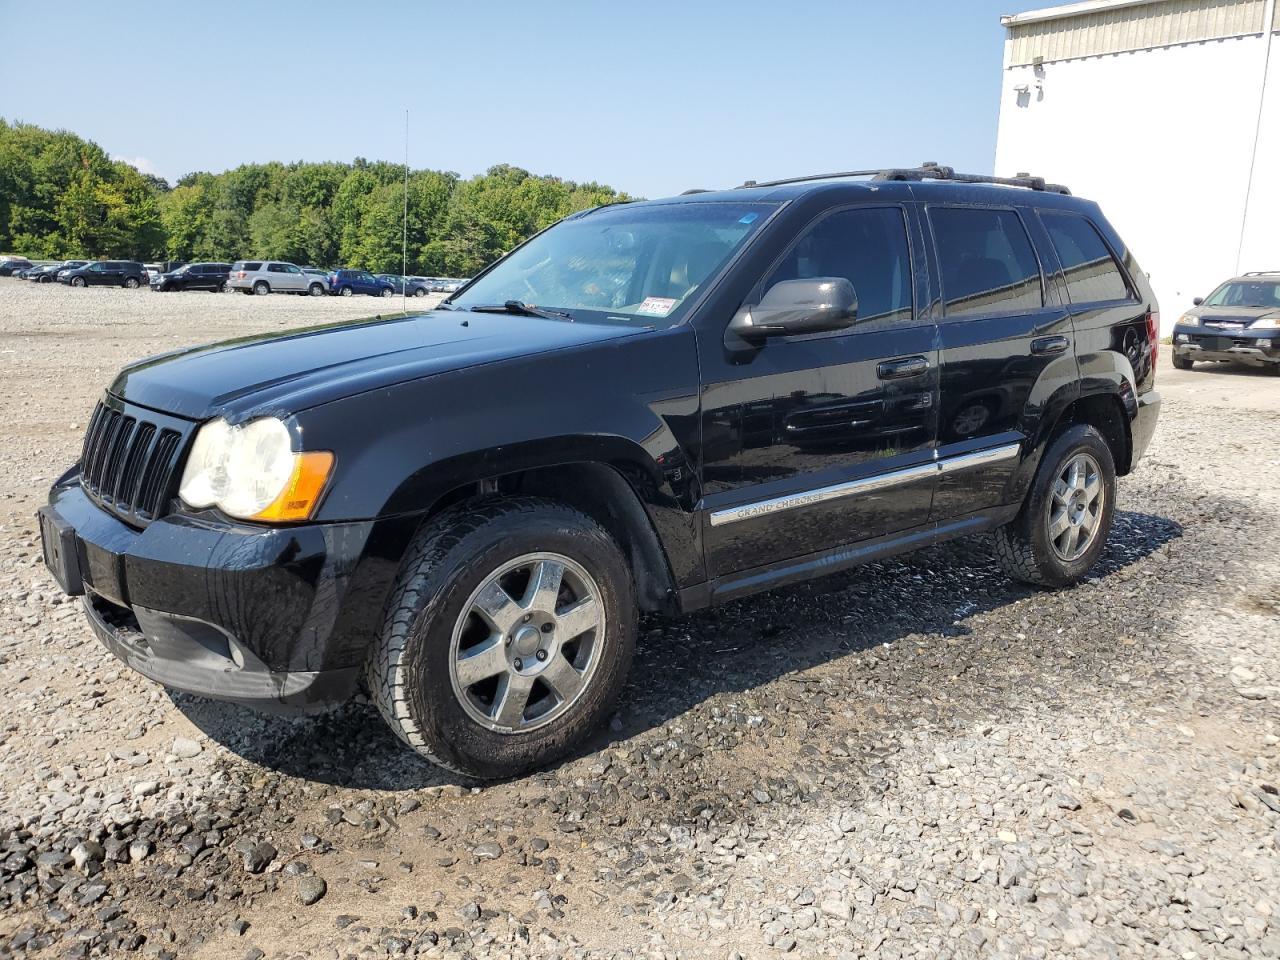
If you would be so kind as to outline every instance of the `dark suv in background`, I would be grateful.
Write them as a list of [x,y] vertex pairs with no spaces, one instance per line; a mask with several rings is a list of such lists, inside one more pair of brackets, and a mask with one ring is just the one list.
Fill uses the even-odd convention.
[[145,285],[147,281],[147,274],[142,264],[134,261],[107,260],[90,262],[82,266],[69,270],[60,271],[57,275],[58,282],[77,287],[96,285],[120,286],[132,289]]
[[1097,205],[1032,177],[999,181],[928,167],[809,177],[599,208],[571,215],[504,256],[436,310],[242,339],[144,360],[121,371],[91,416],[80,461],[55,482],[40,517],[46,562],[68,594],[80,594],[99,639],[134,670],[171,687],[272,709],[310,709],[345,700],[364,685],[393,730],[421,756],[478,777],[507,777],[566,754],[615,709],[634,649],[638,609],[676,615],[968,534],[993,530],[996,557],[1013,578],[1063,588],[1085,577],[1107,545],[1120,477],[1136,466],[1156,428],[1157,305],[1143,272]]
[[331,294],[345,296],[360,294],[375,296],[392,296],[396,291],[394,285],[383,279],[376,277],[366,270],[340,269],[329,274],[329,290]]
[[191,263],[179,267],[172,271],[153,275],[150,281],[151,289],[160,292],[190,290],[206,290],[220,293],[226,289],[232,265],[225,263]]
[[1223,283],[1206,298],[1195,298],[1193,309],[1183,314],[1175,326],[1173,337],[1173,365],[1179,369],[1191,369],[1197,361],[1237,362],[1261,368],[1274,375],[1280,375],[1280,271],[1251,272]]

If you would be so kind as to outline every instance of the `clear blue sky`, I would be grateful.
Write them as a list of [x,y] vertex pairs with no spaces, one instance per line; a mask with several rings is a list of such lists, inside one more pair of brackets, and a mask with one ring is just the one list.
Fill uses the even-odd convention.
[[72,0],[37,14],[26,0],[0,0],[0,22],[6,25],[0,60],[0,116],[73,131],[171,181],[195,169],[218,171],[249,161],[402,159],[404,110],[410,110],[410,164],[470,175],[502,161],[575,180],[594,180],[649,197],[793,174],[935,160],[979,173],[992,170],[1003,41],[999,15],[1049,5],[1049,0],[789,0],[641,0],[637,2],[301,2],[134,3]]

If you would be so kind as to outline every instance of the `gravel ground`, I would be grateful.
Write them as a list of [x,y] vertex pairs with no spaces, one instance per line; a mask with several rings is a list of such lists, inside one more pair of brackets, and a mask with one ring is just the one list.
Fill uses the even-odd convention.
[[276,719],[166,691],[116,665],[42,568],[32,514],[53,477],[75,458],[85,420],[100,389],[125,360],[188,343],[378,311],[377,301],[70,290],[0,280],[0,419],[8,436],[0,452],[0,916],[0,955],[243,957],[445,956],[450,957],[1280,957],[1280,570],[1275,549],[1280,507],[1280,382],[1250,370],[1160,371],[1165,406],[1158,436],[1136,475],[1121,482],[1118,519],[1104,560],[1089,581],[1061,593],[1026,590],[1000,575],[985,538],[951,544],[676,621],[646,620],[631,686],[609,729],[574,759],[533,777],[476,789],[408,756],[365,702],[314,719]]

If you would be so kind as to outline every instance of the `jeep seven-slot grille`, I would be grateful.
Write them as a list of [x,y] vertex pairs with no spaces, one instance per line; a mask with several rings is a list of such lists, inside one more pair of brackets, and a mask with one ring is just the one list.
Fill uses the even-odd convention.
[[162,515],[171,492],[183,437],[183,432],[159,422],[165,419],[136,408],[116,409],[100,402],[93,413],[85,438],[81,460],[81,484],[90,497],[102,506],[129,522],[142,525]]

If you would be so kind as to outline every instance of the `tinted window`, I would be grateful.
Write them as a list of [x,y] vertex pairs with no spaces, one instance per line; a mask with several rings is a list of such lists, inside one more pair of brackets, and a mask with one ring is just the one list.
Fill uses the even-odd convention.
[[262,262],[245,262],[241,265],[241,269],[248,271],[260,271],[262,267]]
[[862,208],[838,212],[824,218],[807,231],[766,279],[764,291],[780,281],[824,277],[843,277],[851,281],[858,299],[858,326],[873,322],[900,322],[911,318],[913,305],[910,260],[904,215],[900,208]]
[[1042,212],[1041,217],[1061,264],[1066,281],[1069,298],[1073,303],[1127,299],[1131,295],[1128,286],[1119,268],[1095,227],[1083,217],[1067,214]]
[[978,314],[992,314],[1034,310],[1043,306],[1042,284],[1038,263],[1026,231],[1017,215],[1012,211],[983,209],[933,208],[929,213],[939,259],[946,315],[950,317]]
[[285,267],[283,264],[273,263],[267,266],[268,272],[281,273],[287,272]]

